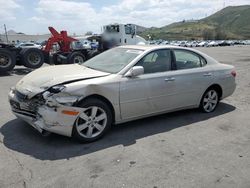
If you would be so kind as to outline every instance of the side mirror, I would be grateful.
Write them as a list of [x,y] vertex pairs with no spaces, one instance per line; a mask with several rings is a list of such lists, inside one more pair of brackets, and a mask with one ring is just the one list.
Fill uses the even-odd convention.
[[140,75],[144,74],[144,68],[141,66],[135,66],[131,68],[125,75],[127,77],[136,77]]

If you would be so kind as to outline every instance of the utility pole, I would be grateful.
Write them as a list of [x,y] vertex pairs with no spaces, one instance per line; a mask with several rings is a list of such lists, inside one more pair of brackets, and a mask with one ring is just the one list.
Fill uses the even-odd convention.
[[9,43],[8,38],[6,26],[4,23],[4,27],[6,39],[7,43]]

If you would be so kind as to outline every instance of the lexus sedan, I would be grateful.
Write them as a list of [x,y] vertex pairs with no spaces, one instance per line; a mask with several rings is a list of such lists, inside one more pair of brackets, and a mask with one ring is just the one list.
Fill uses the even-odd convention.
[[148,46],[123,46],[111,49],[87,61],[83,64],[78,64],[54,66],[50,66],[38,69],[27,75],[18,82],[15,87],[11,88],[9,95],[9,100],[13,113],[19,118],[27,122],[41,133],[46,135],[51,132],[75,138],[84,142],[90,142],[99,139],[108,131],[112,124],[117,124],[151,116],[184,109],[199,108],[206,113],[210,113],[215,110],[220,100],[231,95],[234,91],[236,87],[235,79],[236,73],[233,66],[222,64],[205,54],[193,49],[171,46]]

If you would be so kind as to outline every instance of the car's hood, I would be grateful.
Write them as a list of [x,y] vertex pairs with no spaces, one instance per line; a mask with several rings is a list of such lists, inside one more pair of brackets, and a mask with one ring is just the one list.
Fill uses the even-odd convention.
[[31,97],[45,90],[50,87],[55,85],[60,84],[67,82],[67,83],[77,81],[93,78],[105,76],[111,74],[109,73],[103,72],[91,69],[78,64],[75,64],[71,65],[62,65],[50,66],[38,69],[30,73],[24,77],[18,82],[16,86],[16,90]]

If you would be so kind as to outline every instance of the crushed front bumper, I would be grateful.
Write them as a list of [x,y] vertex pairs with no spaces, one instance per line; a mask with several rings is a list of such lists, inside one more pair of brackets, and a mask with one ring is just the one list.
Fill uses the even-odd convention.
[[[34,104],[35,102],[30,99],[25,99],[19,96],[17,92],[11,90],[9,94],[9,100],[13,113],[19,118],[25,121],[32,126],[41,133],[45,130],[51,132],[62,135],[71,137],[74,123],[78,116],[82,112],[82,108],[66,106],[60,105],[48,106],[44,104]],[[70,114],[64,112],[71,112]]]

